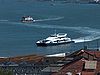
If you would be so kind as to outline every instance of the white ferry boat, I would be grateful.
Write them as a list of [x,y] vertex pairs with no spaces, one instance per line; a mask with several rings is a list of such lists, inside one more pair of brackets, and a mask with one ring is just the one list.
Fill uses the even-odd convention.
[[57,45],[63,44],[74,43],[74,41],[70,40],[72,39],[66,36],[68,35],[63,33],[60,33],[52,35],[51,36],[45,39],[41,40],[40,40],[36,42],[37,46],[44,46]]
[[30,16],[24,16],[23,18],[22,16],[21,22],[35,22],[37,20],[35,20]]

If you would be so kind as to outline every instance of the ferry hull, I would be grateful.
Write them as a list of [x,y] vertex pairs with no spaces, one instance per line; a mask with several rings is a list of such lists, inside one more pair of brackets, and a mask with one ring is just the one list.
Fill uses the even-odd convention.
[[20,22],[25,23],[31,23],[36,21],[24,21],[24,20]]
[[39,46],[52,46],[64,44],[74,43],[74,41],[69,41],[69,42],[57,43],[47,43],[49,44],[43,43],[36,43],[38,47]]
[[36,43],[38,47],[39,46],[47,46],[47,44],[43,43]]

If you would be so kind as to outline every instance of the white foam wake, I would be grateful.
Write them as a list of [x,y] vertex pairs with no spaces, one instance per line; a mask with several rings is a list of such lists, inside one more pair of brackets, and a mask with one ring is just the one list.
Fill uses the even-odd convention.
[[92,35],[88,36],[82,37],[75,39],[72,40],[76,42],[74,43],[86,42],[95,40],[100,39],[100,35],[99,35],[96,37]]
[[76,42],[74,43],[86,42],[95,40],[100,39],[100,30],[99,29],[95,29],[88,27],[69,27],[65,26],[51,25],[38,25],[40,24],[37,25],[33,24],[35,25],[31,24],[30,25],[28,24],[24,24],[27,26],[31,27],[32,26],[38,28],[48,28],[61,29],[65,29],[74,30],[75,32],[83,34],[83,35],[86,34],[86,36],[80,37],[72,40]]
[[5,22],[9,20],[7,20],[0,20],[0,22]]
[[[18,22],[20,23],[16,22],[11,22],[7,21],[9,22],[3,22],[6,23],[15,24],[19,25],[17,24],[22,25],[24,25],[30,27],[43,28],[48,28],[61,29],[66,29],[73,30],[78,33],[81,33],[82,35],[86,34],[87,36],[80,37],[72,40],[76,42],[75,43],[85,42],[90,41],[91,41],[95,40],[100,39],[100,30],[99,29],[95,29],[88,27],[69,27],[65,26],[53,25],[49,25],[41,24],[43,25],[39,24],[35,24],[31,23],[33,24],[22,23]],[[57,18],[54,20],[58,19],[60,18]],[[51,19],[46,19],[49,20]]]
[[65,17],[54,17],[56,18],[52,18],[42,19],[34,20],[35,22],[42,21],[46,21],[57,20],[63,19]]
[[95,40],[100,39],[100,30],[99,29],[95,29],[88,27],[68,27],[64,26],[50,25],[31,25],[35,27],[45,28],[49,28],[62,29],[66,29],[73,30],[77,32],[82,34],[86,34],[88,36],[80,37],[72,40],[75,41],[75,43],[86,42]]
[[[82,27],[83,29],[79,31],[84,34],[89,34],[87,36],[76,38],[78,39],[74,39],[72,40],[76,42],[74,43],[85,42],[91,41],[95,40],[100,39],[100,30],[96,29],[94,29],[87,27],[83,28],[85,27]],[[85,30],[84,31],[84,29],[85,29]]]

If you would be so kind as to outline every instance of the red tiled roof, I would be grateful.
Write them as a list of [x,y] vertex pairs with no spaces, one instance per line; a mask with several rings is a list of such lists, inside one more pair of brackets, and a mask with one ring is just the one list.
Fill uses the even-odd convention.
[[[92,55],[95,55],[96,57],[100,57],[100,51],[92,50],[84,50],[84,52]],[[82,51],[82,50],[81,49],[81,51]]]
[[[82,73],[82,75],[94,75],[97,74],[100,71],[100,61],[97,61],[97,63],[96,63],[96,68],[95,69],[90,69],[88,70],[88,69],[86,69],[84,67],[85,66],[85,60],[87,59],[88,60],[91,59],[90,61],[94,61],[94,58],[100,58],[100,51],[93,51],[93,50],[90,51],[90,50],[80,50],[73,53],[71,55],[69,55],[69,57],[71,56],[72,57],[74,58],[74,57],[80,57],[80,56],[90,57],[90,58],[86,58],[86,59],[84,57],[83,58],[76,61],[72,61],[72,62],[63,66],[63,68],[58,73],[53,73],[52,75],[66,75],[67,72],[71,72],[72,73],[72,75],[76,75],[77,73]],[[91,59],[92,57],[93,59]],[[90,56],[91,56],[91,57]],[[76,59],[76,58],[75,58]]]
[[82,59],[77,61],[64,65],[64,67],[57,73],[51,74],[54,75],[66,75],[67,72],[70,72],[74,74],[81,72],[83,68],[84,62],[83,60],[85,59]]
[[99,58],[100,58],[100,51],[92,50],[80,50],[78,51],[77,51],[73,53],[70,55],[68,56],[76,57],[77,56],[81,56],[83,54],[87,54],[94,57]]
[[95,75],[95,73],[93,72],[84,72],[83,70],[82,75]]
[[98,59],[100,56],[100,51],[86,51],[89,53],[96,56]]
[[32,55],[20,56],[15,57],[5,58],[0,59],[0,62],[10,61],[15,62],[27,61],[32,62],[30,61],[39,62],[41,61],[45,58],[43,56],[35,55],[34,54]]

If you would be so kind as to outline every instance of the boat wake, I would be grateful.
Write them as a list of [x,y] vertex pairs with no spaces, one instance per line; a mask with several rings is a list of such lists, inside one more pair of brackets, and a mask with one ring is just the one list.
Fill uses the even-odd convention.
[[100,35],[96,36],[98,37],[92,35],[91,36],[87,36],[78,38],[77,39],[73,39],[74,42],[75,40],[75,43],[86,42],[93,41],[99,39],[100,39]]
[[[31,23],[32,24],[26,23],[14,22],[10,22],[7,20],[0,20],[1,21],[4,23],[7,23],[15,25],[17,24],[18,25],[23,25],[29,27],[41,28],[45,28],[58,29],[63,29],[74,30],[74,31],[83,35],[85,35],[85,36],[74,39],[71,39],[76,42],[74,43],[86,42],[95,40],[100,39],[100,30],[99,29],[95,29],[88,27],[73,27],[61,26],[55,25],[51,25],[41,24],[43,25],[39,24],[35,24]],[[55,18],[53,19],[46,19],[42,20],[44,19],[40,20],[38,21],[51,20],[57,20],[62,18]],[[4,22],[5,21],[7,22]]]
[[99,29],[95,29],[88,27],[68,27],[64,26],[50,25],[26,25],[29,26],[33,26],[39,28],[47,28],[60,29],[66,29],[73,30],[78,33],[81,33],[82,35],[86,35],[85,36],[74,39],[71,40],[75,41],[75,43],[86,42],[95,40],[100,39],[100,30]]
[[5,22],[9,20],[7,20],[0,20],[0,22]]
[[42,21],[46,21],[57,20],[63,19],[65,17],[54,17],[56,18],[51,18],[43,19],[33,20],[36,22]]
[[36,25],[29,25],[25,24],[28,26],[33,26],[39,28],[47,28],[60,29],[66,29],[73,30],[78,33],[81,33],[83,36],[85,33],[86,36],[77,38],[75,39],[72,40],[76,42],[74,43],[86,42],[95,40],[100,39],[100,30],[99,29],[95,29],[88,27],[68,27],[64,26],[50,25],[38,25],[40,24]]
[[[63,19],[65,17],[53,17],[51,18],[41,19],[33,20],[33,22],[37,22],[46,21],[50,21]],[[9,20],[5,20],[1,19],[0,21],[1,23],[4,22],[2,23],[6,22],[10,23],[14,23],[18,24],[18,22],[10,22]],[[19,22],[19,24],[20,24],[20,23]]]
[[76,42],[75,43],[85,42],[92,41],[99,39],[100,39],[100,30],[98,29],[94,29],[87,27],[79,27],[78,31],[79,30],[82,34],[89,34],[87,36],[81,37],[74,39],[72,40]]

